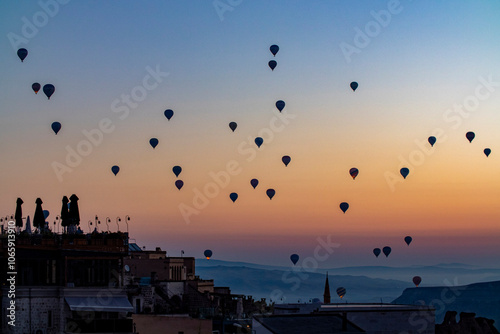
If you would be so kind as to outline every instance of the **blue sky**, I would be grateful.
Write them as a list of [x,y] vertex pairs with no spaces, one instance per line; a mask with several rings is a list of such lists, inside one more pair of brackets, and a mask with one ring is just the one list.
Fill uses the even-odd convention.
[[[40,196],[54,219],[63,195],[79,194],[83,222],[98,216],[132,216],[131,231],[139,243],[195,256],[210,246],[221,259],[279,263],[292,252],[312,253],[318,237],[335,232],[346,256],[335,260],[340,265],[347,257],[359,264],[372,264],[371,248],[414,234],[427,248],[412,255],[415,263],[469,260],[489,265],[498,255],[499,248],[491,246],[500,233],[495,224],[499,213],[493,200],[500,195],[496,153],[500,118],[498,111],[500,4],[495,1],[474,2],[428,1],[237,1],[61,2],[45,1],[5,2],[0,3],[0,49],[2,56],[0,90],[0,151],[4,157],[0,211],[9,216],[17,197],[24,198],[26,215],[34,210],[34,200]],[[242,169],[187,223],[179,208],[183,204],[192,206],[195,193],[213,181],[209,173],[224,170],[229,161],[237,161]],[[386,172],[399,176],[401,157],[407,161],[437,129],[444,135],[434,151],[425,154],[425,162],[411,169],[410,178],[392,189]],[[101,136],[76,166],[58,178],[53,162],[65,164],[69,148],[75,150],[107,119],[111,130]],[[256,151],[252,140],[278,116],[274,104],[278,99],[286,102],[285,112],[293,116]],[[479,87],[487,95],[472,111],[459,114],[452,109],[471,100]],[[50,100],[31,91],[32,82],[55,84],[56,91]],[[123,96],[147,92],[126,115],[116,108],[126,106]],[[177,191],[171,169],[175,165],[183,166],[184,189]],[[261,179],[261,198],[248,185],[252,177]],[[347,214],[342,216],[337,204],[347,199],[352,205]],[[265,186],[276,188],[277,196],[270,202],[264,195]],[[22,64],[15,53],[20,46],[30,51]],[[361,170],[354,184],[347,172],[354,165]],[[25,25],[38,23],[37,32],[27,36]],[[54,120],[63,125],[57,137],[50,128]],[[477,137],[470,145],[463,135],[472,129]],[[279,159],[286,154],[293,158],[285,170]],[[457,231],[449,243],[439,238],[451,230]],[[281,46],[275,58],[268,50],[272,43]],[[169,122],[163,115],[164,109],[173,109],[175,114]],[[148,142],[151,137],[159,138],[159,146],[153,150]],[[241,153],[241,147],[255,152],[255,160]],[[237,203],[229,202],[228,193],[239,192]],[[143,90],[147,75],[156,88]],[[235,120],[239,126],[233,134],[226,124]],[[116,178],[109,170],[115,164],[122,168]],[[279,63],[273,72],[266,64],[273,58]],[[457,246],[466,239],[476,251]],[[356,48],[356,53],[345,56],[345,45]],[[490,146],[493,155],[486,159],[481,150]],[[405,263],[405,257],[394,254],[394,264]],[[348,87],[351,80],[360,83],[355,93]],[[162,73],[158,82],[153,81],[151,72]],[[482,224],[467,223],[479,216]],[[12,44],[14,34],[24,40]],[[262,256],[273,249],[275,257]]]

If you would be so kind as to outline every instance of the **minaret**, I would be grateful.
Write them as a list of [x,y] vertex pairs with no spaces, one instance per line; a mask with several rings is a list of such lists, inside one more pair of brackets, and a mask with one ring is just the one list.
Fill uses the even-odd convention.
[[331,302],[330,290],[328,278],[328,274],[327,272],[326,277],[324,293],[324,304],[330,304]]

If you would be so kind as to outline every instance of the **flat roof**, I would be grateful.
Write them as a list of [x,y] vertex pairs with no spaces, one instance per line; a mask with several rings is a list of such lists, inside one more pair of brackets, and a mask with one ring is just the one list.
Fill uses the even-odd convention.
[[343,319],[340,315],[322,314],[294,314],[292,315],[253,316],[253,318],[272,333],[282,334],[326,333],[363,333],[366,332],[347,319]]
[[359,304],[355,303],[351,304],[347,303],[337,303],[335,304],[325,304],[321,305],[319,311],[368,311],[378,311],[382,309],[385,311],[419,310],[435,310],[435,308],[427,305],[421,305],[399,304],[387,304],[367,303],[363,303]]

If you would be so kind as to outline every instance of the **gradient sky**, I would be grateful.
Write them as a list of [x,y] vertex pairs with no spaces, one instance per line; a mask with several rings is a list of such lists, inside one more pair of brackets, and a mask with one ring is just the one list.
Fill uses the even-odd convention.
[[[320,238],[340,244],[337,249],[318,265],[324,268],[348,265],[409,265],[457,262],[496,267],[500,250],[500,177],[498,171],[500,164],[500,60],[500,5],[499,1],[467,2],[441,1],[181,1],[116,2],[43,0],[0,3],[0,88],[1,216],[13,215],[17,196],[24,200],[23,214],[33,216],[36,197],[40,197],[52,223],[60,209],[62,196],[78,195],[83,229],[97,214],[103,225],[107,216],[111,218],[110,230],[116,230],[115,217],[131,216],[129,231],[138,244],[167,250],[169,255],[201,256],[205,248],[213,249],[214,258],[289,266],[291,253],[312,258]],[[55,84],[56,91],[50,100],[31,91],[32,82]],[[85,132],[95,133],[106,119],[110,130],[88,147]],[[68,167],[68,150],[88,149],[85,157]],[[389,258],[374,258],[371,249],[388,245],[394,249]],[[177,191],[172,166],[181,165],[184,187]],[[122,96],[141,93],[133,107],[127,107]],[[149,91],[143,88],[145,77],[158,70],[163,73],[157,82],[148,76]],[[215,183],[212,174],[226,174],[229,163],[232,175]],[[30,51],[23,63],[15,53],[22,46]],[[53,164],[65,165],[71,170],[57,176]],[[275,107],[277,99],[287,102],[281,117]],[[63,126],[56,136],[49,125],[58,120]],[[348,172],[351,167],[359,168],[359,176],[353,181]],[[259,151],[253,141],[260,134],[265,140]],[[405,181],[398,171],[403,166],[411,169]],[[338,203],[348,201],[350,209],[343,215]],[[268,49],[273,43],[281,48],[275,58]],[[431,134],[439,138],[432,149],[426,140]],[[473,130],[477,137],[469,144],[464,134]],[[265,189],[276,188],[276,196],[269,201]],[[171,108],[175,114],[169,122],[162,113]],[[279,63],[273,72],[266,63],[273,58]],[[280,162],[283,155],[292,156],[287,168]],[[414,242],[408,248],[402,238],[411,234]],[[155,150],[148,144],[151,137],[160,139]],[[351,80],[360,83],[355,93],[348,87]],[[239,124],[234,134],[227,125],[232,120]],[[186,220],[181,210],[198,210]],[[116,177],[110,172],[113,164],[122,168]],[[249,185],[252,177],[261,181],[255,190]],[[240,196],[234,204],[228,197],[234,191]],[[482,152],[487,146],[493,151],[488,158]],[[343,51],[350,46],[356,51],[348,55]],[[208,198],[203,202],[197,192]]]

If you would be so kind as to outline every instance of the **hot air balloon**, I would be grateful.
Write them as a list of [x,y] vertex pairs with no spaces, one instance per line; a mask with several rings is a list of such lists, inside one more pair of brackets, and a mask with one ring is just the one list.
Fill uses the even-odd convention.
[[384,246],[382,250],[385,256],[388,257],[391,252],[392,248],[391,250],[391,247],[387,246]]
[[271,45],[270,48],[270,50],[274,57],[276,55],[279,50],[279,46],[277,45]]
[[359,172],[360,171],[356,168],[351,168],[349,171],[349,173],[353,179],[354,180],[357,176]]
[[400,173],[403,177],[405,179],[409,173],[409,169],[405,167],[404,167],[400,169]]
[[252,179],[250,182],[250,183],[254,189],[256,188],[259,182],[257,179]]
[[270,200],[272,200],[272,198],[273,198],[275,194],[275,190],[273,189],[268,189],[267,188],[266,193]]
[[281,112],[284,108],[285,106],[285,102],[281,100],[278,100],[275,104],[276,108]]
[[256,137],[255,140],[256,145],[260,148],[263,143],[263,138],[259,137]]
[[272,60],[268,62],[268,66],[270,67],[272,71],[276,68],[277,64],[278,63],[274,60]]
[[412,237],[410,236],[406,236],[404,239],[404,240],[407,244],[409,246],[412,241]]
[[471,131],[466,133],[466,138],[470,141],[468,142],[472,142],[472,141],[475,137],[475,133]]
[[159,141],[157,138],[151,138],[149,141],[150,144],[153,148],[154,150],[157,145],[158,145]]
[[351,88],[354,92],[358,87],[358,83],[356,82],[351,82],[350,85]]
[[208,261],[212,256],[212,254],[213,254],[211,250],[208,249],[204,251],[204,255]]
[[338,287],[336,291],[339,297],[342,299],[343,297],[346,293],[346,289],[343,287]]
[[43,86],[43,91],[44,93],[50,101],[50,98],[55,91],[55,89],[54,85],[50,84],[47,84]]
[[120,169],[119,166],[115,166],[117,165],[113,166],[112,165],[111,170],[114,174],[116,176]]
[[40,84],[36,82],[37,83],[33,83],[32,86],[32,88],[35,93],[36,95],[41,88],[41,85]]
[[27,55],[28,55],[28,51],[24,48],[20,48],[19,50],[18,48],[17,54],[21,61],[23,62]]
[[295,254],[292,254],[290,257],[291,260],[294,265],[298,262],[299,258],[299,255]]
[[418,287],[422,280],[420,276],[414,276],[412,280],[416,287]]
[[172,169],[172,170],[176,177],[178,177],[182,170],[183,169],[179,166],[174,166]]
[[235,122],[230,122],[229,125],[230,129],[234,132],[237,127],[237,123]]
[[285,156],[282,157],[282,162],[286,165],[284,166],[288,166],[288,164],[289,164],[291,160],[290,156],[285,155]]
[[340,208],[343,212],[344,213],[348,210],[349,206],[350,205],[346,202],[341,202],[339,206]]
[[484,150],[484,154],[486,155],[487,158],[490,154],[491,152],[491,149],[487,148],[485,148]]
[[238,196],[238,194],[234,192],[229,195],[230,199],[234,202],[233,203],[237,200]]
[[175,185],[178,189],[179,190],[183,187],[184,183],[182,180],[176,180],[175,183]]
[[165,110],[164,113],[165,117],[169,120],[171,119],[174,113],[173,110],[169,109]]
[[377,257],[380,255],[381,251],[381,249],[379,248],[374,248],[373,251],[374,255]]
[[61,123],[59,122],[53,122],[51,125],[51,127],[55,134],[57,135],[61,128]]
[[432,136],[431,135],[428,139],[428,141],[431,146],[431,147],[435,144],[436,140],[436,137]]

